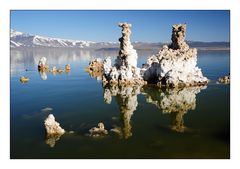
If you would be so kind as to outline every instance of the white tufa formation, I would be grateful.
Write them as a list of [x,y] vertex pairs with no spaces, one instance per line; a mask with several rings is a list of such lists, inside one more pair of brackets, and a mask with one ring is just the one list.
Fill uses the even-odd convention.
[[122,27],[122,36],[123,37],[119,38],[120,44],[120,50],[116,60],[115,59],[115,64],[112,68],[111,64],[111,60],[108,56],[103,62],[103,72],[104,70],[103,81],[104,83],[119,84],[140,84],[145,83],[140,75],[140,68],[137,68],[137,59],[138,57],[136,51],[131,44],[130,39],[131,32],[130,27],[131,29],[131,24],[125,23],[119,23],[119,26]]
[[167,86],[171,87],[182,86],[188,86],[205,85],[209,80],[205,77],[203,75],[200,68],[197,67],[197,48],[189,48],[185,41],[186,25],[184,24],[179,25],[173,25],[172,32],[172,43],[168,46],[164,45],[162,49],[159,52],[159,53],[148,58],[141,71],[141,75],[143,76],[143,79],[150,83],[155,83],[161,86]]
[[127,23],[119,23],[119,27],[122,27],[122,36],[123,37],[119,38],[120,44],[120,49],[118,57],[117,57],[115,65],[119,68],[122,66],[126,66],[128,67],[130,66],[137,67],[137,59],[138,57],[136,51],[131,44],[130,40],[131,30],[132,25]]
[[38,69],[42,71],[44,71],[48,69],[48,66],[46,62],[47,61],[46,57],[42,57],[42,59],[41,57],[38,63]]
[[60,124],[59,123],[55,121],[55,116],[54,118],[53,114],[49,114],[49,115],[44,122],[45,128],[48,136],[49,135],[63,135],[65,132],[65,130],[61,128]]

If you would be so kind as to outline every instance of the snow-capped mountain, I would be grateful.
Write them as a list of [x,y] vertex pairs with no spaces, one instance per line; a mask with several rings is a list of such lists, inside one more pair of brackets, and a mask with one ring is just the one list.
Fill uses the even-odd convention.
[[23,47],[62,47],[81,48],[95,48],[100,45],[100,46],[104,47],[105,46],[114,46],[119,44],[115,42],[97,42],[78,40],[71,40],[55,38],[43,37],[44,36],[33,35],[16,31],[12,30],[11,29],[10,41],[10,45],[12,48]]
[[[107,50],[111,49],[118,50],[119,48],[119,42],[97,42],[78,40],[71,40],[55,38],[52,38],[29,34],[11,30],[10,41],[10,47],[13,48],[37,47],[64,48],[69,48],[90,49],[102,49]],[[209,48],[218,49],[223,48],[230,49],[230,43],[228,42],[205,42],[191,41],[187,41],[187,42],[190,46],[191,47],[195,47],[199,49],[211,49]],[[133,42],[132,45],[133,45],[135,49],[154,49],[158,50],[162,47],[163,43],[159,42],[154,43],[142,42]],[[164,43],[167,44],[169,43]]]

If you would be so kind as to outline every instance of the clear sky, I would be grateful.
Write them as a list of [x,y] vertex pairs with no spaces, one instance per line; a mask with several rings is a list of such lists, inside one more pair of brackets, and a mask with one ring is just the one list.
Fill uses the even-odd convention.
[[22,32],[44,36],[60,38],[82,40],[87,40],[99,42],[106,41],[117,41],[121,34],[121,29],[117,26],[118,22],[130,22],[132,25],[132,41],[155,42],[169,42],[171,39],[171,25],[178,23],[187,23],[187,40],[202,41],[225,41],[229,42],[230,34],[230,12],[225,10],[218,11],[216,10],[207,11],[195,10],[191,11],[161,10],[157,11],[139,10],[140,11],[133,10],[129,11],[125,10],[121,11],[95,11],[87,10],[75,11],[67,10],[60,11],[52,10],[54,11],[39,10],[29,11],[19,10],[13,10],[11,13],[11,29]]

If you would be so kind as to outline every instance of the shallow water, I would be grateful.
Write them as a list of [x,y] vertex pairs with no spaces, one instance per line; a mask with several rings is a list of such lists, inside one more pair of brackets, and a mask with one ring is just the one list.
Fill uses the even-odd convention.
[[[152,86],[146,86],[142,88],[118,87],[102,87],[101,81],[91,77],[84,70],[93,57],[111,56],[113,61],[118,51],[106,51],[102,50],[96,51],[52,49],[27,49],[23,50],[11,50],[11,111],[10,154],[11,158],[110,158],[230,158],[230,85],[216,84],[216,80],[221,76],[229,73],[230,51],[198,51],[198,66],[202,68],[203,74],[212,80],[206,88],[187,88],[176,90],[165,90]],[[51,112],[65,130],[75,132],[65,134],[58,140],[46,140],[44,125],[44,120]],[[39,74],[36,68],[39,59],[43,56],[47,58],[50,67],[55,66],[63,68],[67,63],[71,64],[72,69],[68,74],[64,73],[54,75],[50,73],[46,74]],[[98,122],[103,122],[110,134],[101,138],[93,138],[88,136],[90,128],[97,126]],[[138,63],[139,67],[145,61],[146,57],[158,51],[138,51],[139,58]],[[25,84],[20,83],[19,78],[24,75],[30,78],[29,82]],[[111,131],[114,127],[119,133]]]

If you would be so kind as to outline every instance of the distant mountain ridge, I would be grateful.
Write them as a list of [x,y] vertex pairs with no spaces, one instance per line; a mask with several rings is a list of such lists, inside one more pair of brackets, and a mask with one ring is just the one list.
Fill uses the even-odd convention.
[[[55,38],[46,37],[19,32],[11,29],[10,38],[10,47],[13,48],[31,48],[40,47],[61,48],[69,48],[90,49],[99,49],[97,50],[103,49],[110,50],[110,49],[114,50],[119,48],[119,42],[98,42],[79,40],[74,40]],[[230,48],[230,43],[228,42],[205,42],[191,41],[187,41],[187,42],[191,47],[202,48]],[[164,43],[159,42],[155,43],[141,42],[134,42],[132,43],[135,49],[144,49],[161,48]]]

